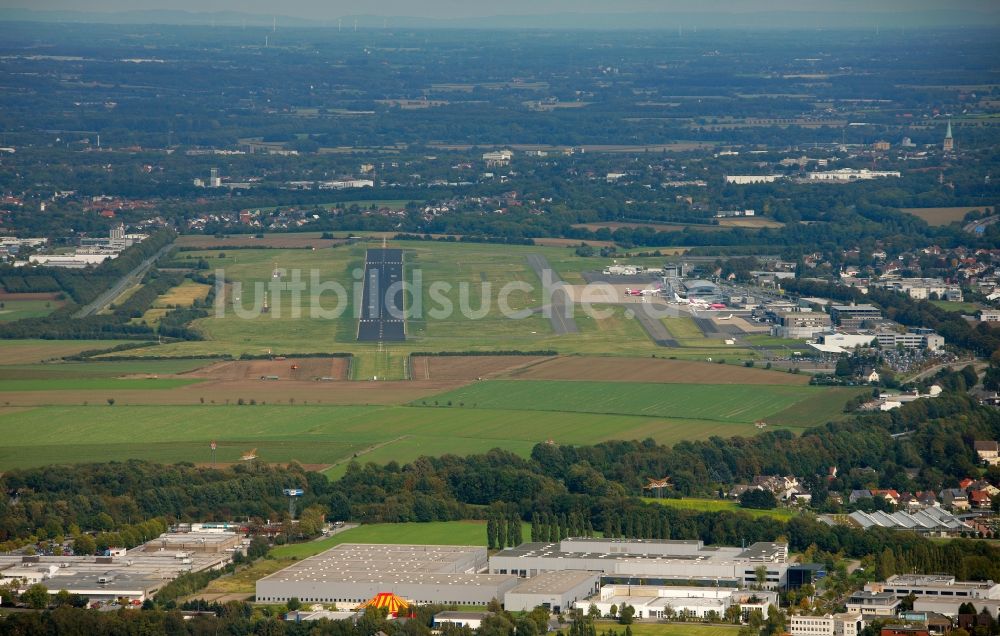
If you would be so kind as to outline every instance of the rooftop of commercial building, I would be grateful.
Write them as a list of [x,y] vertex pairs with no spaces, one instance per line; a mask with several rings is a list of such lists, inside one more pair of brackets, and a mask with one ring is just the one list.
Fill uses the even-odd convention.
[[510,591],[514,594],[560,594],[571,590],[590,581],[597,580],[599,573],[582,570],[563,570],[542,573],[521,583]]
[[[500,551],[494,557],[523,558],[635,560],[675,560],[708,562],[771,561],[783,561],[787,556],[787,543],[758,542],[746,547],[705,546],[699,541],[596,539],[567,539],[559,543],[530,542]],[[605,548],[599,551],[572,550],[591,546]]]
[[360,544],[342,544],[294,564],[260,580],[272,582],[318,582],[383,583],[449,585],[497,584],[515,578],[509,575],[491,575],[477,574],[475,569],[486,564],[486,548],[471,546],[390,545]]

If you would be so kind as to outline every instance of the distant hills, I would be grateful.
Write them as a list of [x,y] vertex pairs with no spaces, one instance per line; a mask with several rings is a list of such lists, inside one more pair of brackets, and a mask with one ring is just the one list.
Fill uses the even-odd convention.
[[[522,29],[571,29],[668,30],[705,28],[710,29],[873,29],[877,26],[886,32],[896,28],[945,27],[1000,27],[1000,11],[989,8],[966,10],[943,9],[897,12],[817,11],[673,12],[615,13],[556,13],[537,15],[509,15],[448,19],[402,16],[350,15],[339,18],[344,30],[353,29],[356,20],[360,29],[384,28]],[[194,12],[174,10],[137,10],[108,13],[98,12],[0,8],[0,21],[60,22],[81,23],[243,26],[272,26],[274,20],[282,27],[338,27],[338,18],[310,19],[281,15],[275,16],[231,11],[217,12]]]

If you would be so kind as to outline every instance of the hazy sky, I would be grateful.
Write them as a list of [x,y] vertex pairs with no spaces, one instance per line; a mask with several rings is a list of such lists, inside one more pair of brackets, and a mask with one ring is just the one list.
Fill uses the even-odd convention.
[[569,12],[604,13],[661,12],[681,11],[733,13],[762,10],[871,12],[876,11],[904,12],[918,10],[942,10],[999,13],[1000,3],[996,0],[505,0],[501,2],[477,0],[252,0],[0,0],[0,8],[19,8],[41,10],[68,11],[179,10],[198,12],[233,11],[270,15],[274,14],[308,18],[326,19],[359,14],[445,18],[485,17],[496,15],[526,15]]

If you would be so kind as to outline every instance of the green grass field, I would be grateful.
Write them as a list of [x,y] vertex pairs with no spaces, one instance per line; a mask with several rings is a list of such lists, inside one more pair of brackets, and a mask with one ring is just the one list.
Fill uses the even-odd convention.
[[[201,360],[179,359],[177,360],[135,360],[109,361],[65,362],[56,363],[0,365],[0,380],[35,380],[113,378],[132,375],[155,376],[183,373],[212,363],[214,360]],[[140,384],[140,388],[147,388],[147,384]],[[50,390],[56,390],[57,384],[53,386]],[[121,384],[114,387],[120,388]]]
[[7,322],[26,318],[46,316],[63,304],[62,302],[53,300],[3,300],[0,309],[0,322]]
[[130,389],[150,390],[149,389],[163,390],[176,388],[198,382],[197,380],[148,378],[135,379],[102,378],[84,377],[80,378],[15,379],[4,379],[0,386],[0,392],[33,391],[52,391],[65,390],[92,391]]
[[771,510],[760,510],[741,508],[736,501],[719,499],[696,499],[692,498],[674,499],[665,498],[661,499],[646,497],[644,501],[670,507],[701,512],[718,512],[722,511],[735,512],[743,512],[755,517],[768,516],[783,521],[790,519],[795,516],[795,511],[783,508],[778,508]]
[[[516,381],[492,380],[466,386],[433,398],[441,405],[464,406],[465,410],[481,408],[498,408],[622,414],[698,419],[736,423],[751,423],[789,409],[797,404],[828,393],[827,389],[803,386],[686,385],[642,383],[609,383],[574,381]],[[799,427],[823,423],[828,414],[821,408],[811,407],[803,412]],[[434,401],[421,400],[430,406]]]
[[983,306],[973,302],[962,302],[939,300],[930,300],[931,304],[950,312],[958,312],[969,315],[975,315]]
[[[379,524],[363,525],[320,540],[277,547],[271,550],[270,555],[279,559],[308,557],[344,543],[399,544],[456,545],[487,546],[486,525],[484,521],[457,521],[449,522]],[[526,541],[530,535],[530,524],[522,524],[522,534]]]
[[[304,309],[295,316],[289,293],[269,298],[272,312],[248,319],[237,316],[232,306],[235,289],[230,290],[225,316],[206,318],[193,323],[207,337],[204,341],[175,343],[131,352],[135,355],[188,355],[262,353],[268,350],[285,353],[317,352],[351,352],[357,355],[355,372],[358,379],[375,375],[392,379],[403,379],[406,357],[410,351],[448,351],[514,349],[529,350],[552,349],[562,352],[643,355],[664,351],[651,341],[635,320],[627,320],[619,306],[608,319],[595,320],[578,311],[579,334],[557,336],[546,318],[536,312],[519,319],[505,317],[499,307],[500,292],[509,282],[531,286],[532,292],[512,289],[505,299],[512,312],[540,307],[544,301],[540,282],[524,258],[529,254],[542,254],[568,282],[583,282],[578,272],[603,267],[605,260],[576,257],[569,248],[426,242],[391,242],[406,251],[406,277],[411,282],[417,270],[422,281],[421,317],[408,321],[406,343],[391,344],[380,360],[373,345],[355,342],[357,325],[351,297],[356,271],[363,266],[365,243],[316,250],[288,249],[250,249],[225,251],[222,259],[218,250],[186,252],[186,256],[206,258],[213,269],[224,269],[227,282],[240,284],[240,304],[248,310],[263,296],[254,292],[254,284],[269,284],[275,265],[289,273],[297,269],[306,282],[315,270],[321,282],[338,282],[347,292],[344,302],[338,305],[336,294],[328,292],[320,298],[323,310],[344,309],[338,317],[311,316],[308,294],[303,294]],[[432,294],[431,285],[447,283]]]
[[39,407],[0,410],[0,470],[57,463],[95,462],[135,458],[168,463],[180,461],[211,462],[210,441],[217,441],[217,462],[238,462],[243,452],[256,447],[261,461],[322,464],[333,478],[343,473],[352,457],[362,462],[410,461],[422,455],[436,456],[448,453],[463,455],[485,452],[497,446],[526,457],[536,443],[552,439],[560,443],[589,444],[611,439],[653,439],[665,444],[714,436],[753,435],[758,431],[746,423],[647,416],[469,408],[450,408],[298,405],[293,406],[106,406],[98,393],[92,406]]

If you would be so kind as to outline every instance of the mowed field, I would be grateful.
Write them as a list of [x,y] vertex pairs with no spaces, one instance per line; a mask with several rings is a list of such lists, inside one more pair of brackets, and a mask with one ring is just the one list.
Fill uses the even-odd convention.
[[419,404],[457,406],[467,411],[480,408],[613,414],[666,417],[732,423],[751,423],[768,418],[794,407],[799,407],[801,418],[797,425],[801,427],[816,425],[838,416],[830,410],[827,400],[831,395],[842,404],[855,394],[855,390],[836,391],[820,387],[775,385],[662,384],[654,383],[620,383],[581,381],[538,381],[490,380],[469,385],[427,400],[421,400]]
[[90,406],[56,406],[0,409],[0,470],[53,463],[78,463],[136,458],[169,463],[178,461],[211,462],[210,441],[217,441],[217,462],[238,462],[245,451],[256,448],[261,462],[295,462],[326,466],[333,477],[342,473],[350,459],[366,462],[410,461],[422,455],[437,456],[450,453],[461,456],[502,448],[526,457],[536,443],[549,440],[569,444],[591,444],[610,439],[654,439],[665,444],[714,436],[756,435],[754,425],[735,420],[687,419],[676,413],[669,416],[491,408],[447,407],[439,399],[440,408],[395,406],[362,406],[272,405],[110,406],[93,399]]
[[901,210],[918,217],[922,219],[932,226],[943,226],[958,221],[962,221],[966,214],[974,210],[981,211],[992,211],[989,205],[980,207],[943,207],[921,208],[902,208]]
[[[482,521],[467,520],[469,521],[379,524],[364,525],[341,532],[322,540],[277,547],[271,550],[270,556],[278,559],[293,558],[305,558],[345,543],[447,545],[487,546],[486,523]],[[530,524],[522,524],[522,532],[526,541],[530,535]]]
[[537,380],[584,380],[614,382],[651,382],[693,384],[725,384],[806,386],[809,380],[808,376],[752,369],[730,365],[709,364],[702,362],[656,358],[639,358],[564,356],[539,361],[514,370],[508,374],[510,378]]
[[0,340],[0,365],[13,364],[27,364],[76,354],[82,351],[106,349],[128,341],[106,340],[40,340],[26,339],[24,340]]

